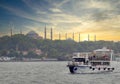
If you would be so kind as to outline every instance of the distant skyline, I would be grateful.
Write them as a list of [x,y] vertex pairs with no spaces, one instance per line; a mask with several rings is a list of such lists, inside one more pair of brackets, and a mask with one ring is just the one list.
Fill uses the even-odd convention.
[[44,37],[44,29],[46,24],[47,33],[47,37],[51,38],[50,37],[50,29],[53,28],[53,39],[58,39],[59,37],[59,32],[61,35],[61,39],[65,39],[65,35],[67,32],[67,37],[70,38],[72,38],[73,31],[75,34],[74,40],[79,41],[79,34],[80,32],[81,40],[81,41],[88,40],[88,35],[89,33],[90,40],[94,40],[94,35],[96,35],[97,40],[119,41],[120,41],[120,0],[0,0],[0,36],[6,35],[10,35],[10,31],[12,27],[13,31],[13,35],[14,34],[20,33],[21,29],[24,34],[25,34],[30,31],[33,30],[37,32],[40,35]]

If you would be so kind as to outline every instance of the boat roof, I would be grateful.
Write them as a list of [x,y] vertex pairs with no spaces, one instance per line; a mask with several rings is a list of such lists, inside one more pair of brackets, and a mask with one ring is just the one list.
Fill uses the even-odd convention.
[[86,58],[82,56],[77,57],[79,56],[75,56],[71,57],[74,59],[75,58]]
[[108,49],[105,47],[101,48],[103,49],[97,49],[93,51],[114,51],[112,49]]
[[110,60],[90,60],[90,62],[110,62]]

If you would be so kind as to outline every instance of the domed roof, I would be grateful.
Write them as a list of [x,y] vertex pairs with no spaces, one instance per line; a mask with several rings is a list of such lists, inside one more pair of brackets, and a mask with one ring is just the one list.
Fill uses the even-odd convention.
[[35,31],[31,31],[26,34],[28,35],[37,35],[38,37],[38,35]]
[[30,37],[37,39],[39,36],[35,31],[31,31],[27,33],[27,36]]
[[39,36],[35,31],[31,31],[26,34],[28,37],[31,37],[35,39],[42,39],[42,36]]

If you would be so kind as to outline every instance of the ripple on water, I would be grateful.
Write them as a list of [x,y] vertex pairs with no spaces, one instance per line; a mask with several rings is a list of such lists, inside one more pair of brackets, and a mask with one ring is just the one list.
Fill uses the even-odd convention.
[[118,71],[112,73],[108,73],[92,74],[71,74],[66,66],[67,62],[12,62],[4,63],[4,62],[0,64],[0,84],[119,84],[120,82],[120,74],[119,69],[120,71],[120,66],[117,68],[119,68]]

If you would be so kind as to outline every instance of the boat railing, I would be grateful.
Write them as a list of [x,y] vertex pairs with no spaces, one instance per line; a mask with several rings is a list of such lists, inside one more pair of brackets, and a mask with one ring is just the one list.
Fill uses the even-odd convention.
[[105,66],[108,65],[106,66],[110,65],[110,61],[104,60],[92,60],[89,62],[93,65],[91,66],[102,65],[102,66],[105,65]]
[[69,66],[73,66],[84,65],[88,65],[88,63],[81,62],[69,61],[68,64]]
[[110,61],[110,57],[106,56],[93,56],[89,57],[89,60],[101,60],[106,61]]

